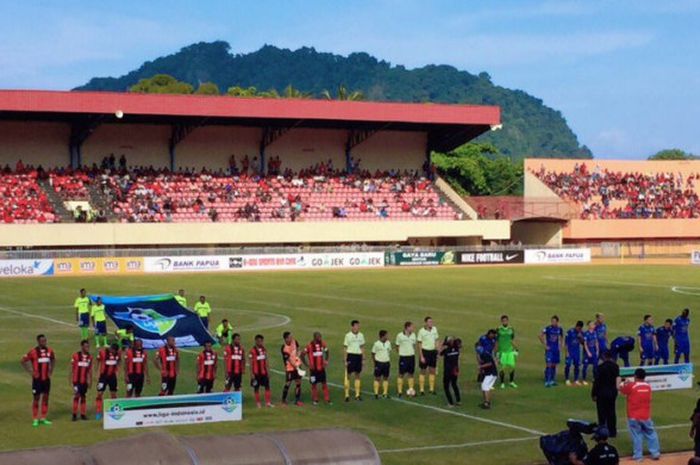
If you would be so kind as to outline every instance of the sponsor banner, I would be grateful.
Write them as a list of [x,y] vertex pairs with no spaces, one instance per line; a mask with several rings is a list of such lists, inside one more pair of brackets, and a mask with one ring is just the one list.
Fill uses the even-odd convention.
[[228,257],[228,267],[232,270],[273,270],[296,269],[320,269],[366,267],[384,267],[384,252],[357,252],[353,253],[280,254],[276,255],[252,255],[232,256]]
[[15,277],[51,276],[54,275],[55,269],[54,264],[54,260],[48,259],[39,259],[35,260],[0,260],[0,278]]
[[112,429],[154,427],[242,420],[242,397],[241,392],[227,392],[221,393],[132,398],[112,399],[105,399],[103,428],[107,430]]
[[139,257],[105,257],[103,258],[62,258],[54,260],[55,264],[55,275],[109,274],[141,273],[144,271],[143,258]]
[[157,272],[161,273],[168,272],[198,272],[223,271],[229,269],[229,256],[214,256],[175,256],[153,257],[144,257],[144,272]]
[[512,250],[510,251],[499,251],[489,252],[485,251],[477,252],[457,252],[457,264],[462,265],[477,265],[500,264],[521,264],[525,262],[525,255],[523,250]]
[[455,264],[455,252],[449,251],[445,252],[387,252],[386,257],[386,265],[405,266],[426,266],[449,265]]
[[535,249],[525,250],[524,261],[527,264],[556,264],[579,263],[589,263],[591,260],[591,249],[585,248],[577,248],[575,249]]
[[691,263],[695,265],[700,265],[700,251],[694,250],[691,255]]
[[646,376],[645,381],[651,385],[653,391],[688,389],[693,389],[693,364],[677,364],[673,365],[664,365],[637,367],[620,367],[620,376],[626,381],[634,381],[634,371],[638,368],[643,368],[646,372]]

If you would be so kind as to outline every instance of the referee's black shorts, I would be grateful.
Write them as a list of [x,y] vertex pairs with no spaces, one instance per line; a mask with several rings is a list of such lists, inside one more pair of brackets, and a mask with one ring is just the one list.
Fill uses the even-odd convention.
[[347,373],[350,374],[355,373],[360,374],[362,371],[362,354],[347,354]]
[[420,362],[419,364],[420,370],[424,370],[427,368],[437,368],[437,350],[422,350],[422,356],[426,363]]
[[407,374],[413,375],[415,372],[415,356],[399,356],[399,375],[401,376]]
[[390,375],[390,362],[375,362],[374,373],[374,378],[381,378],[388,379]]

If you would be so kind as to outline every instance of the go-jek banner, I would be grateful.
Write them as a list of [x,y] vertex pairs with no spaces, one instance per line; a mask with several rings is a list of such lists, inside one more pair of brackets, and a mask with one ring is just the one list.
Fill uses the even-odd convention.
[[176,425],[229,421],[240,421],[242,417],[242,397],[241,392],[227,392],[221,393],[133,398],[105,399],[103,429],[115,429],[145,427],[156,427]]
[[0,260],[0,278],[5,277],[23,277],[46,276],[54,276],[54,261],[49,259],[37,259],[35,260]]
[[182,307],[174,298],[172,294],[121,297],[107,296],[101,296],[108,315],[119,328],[125,328],[129,325],[133,325],[135,337],[142,340],[145,348],[152,349],[163,346],[167,337],[174,336],[177,347],[191,347],[202,346],[206,341],[216,342],[196,314]]
[[[693,388],[693,364],[676,364],[672,365],[666,365],[646,366],[642,367],[646,372],[646,376],[645,381],[651,385],[652,391],[689,389]],[[634,371],[640,367],[620,367],[620,376],[626,381],[634,381]]]

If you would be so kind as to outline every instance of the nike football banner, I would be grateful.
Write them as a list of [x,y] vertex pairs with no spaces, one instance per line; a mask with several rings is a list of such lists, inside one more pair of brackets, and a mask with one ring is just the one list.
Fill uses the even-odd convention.
[[108,315],[119,328],[123,329],[132,324],[134,331],[134,337],[143,340],[144,349],[154,349],[163,346],[167,337],[174,336],[177,347],[196,347],[201,346],[207,341],[215,343],[216,341],[204,326],[197,315],[181,306],[174,298],[172,294],[118,297],[110,296],[101,296]]

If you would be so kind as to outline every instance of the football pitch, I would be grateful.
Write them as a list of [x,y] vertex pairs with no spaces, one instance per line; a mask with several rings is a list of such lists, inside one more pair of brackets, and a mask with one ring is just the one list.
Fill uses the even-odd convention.
[[[72,390],[68,380],[68,359],[78,349],[79,333],[71,304],[82,286],[92,295],[143,295],[186,289],[191,306],[200,294],[206,295],[212,306],[213,325],[226,316],[242,334],[246,351],[257,332],[265,335],[273,369],[281,370],[281,333],[289,329],[303,346],[315,330],[321,331],[330,348],[330,376],[333,405],[311,406],[309,384],[304,382],[305,407],[278,407],[284,378],[277,372],[271,376],[275,409],[256,410],[246,374],[242,422],[166,428],[175,435],[234,434],[277,430],[343,427],[363,432],[373,440],[384,464],[490,464],[498,463],[523,464],[544,462],[537,440],[540,434],[563,430],[567,418],[596,419],[589,388],[560,386],[547,390],[542,385],[543,351],[537,336],[553,314],[559,314],[565,329],[600,312],[606,313],[611,336],[635,335],[644,313],[654,314],[656,325],[679,314],[683,307],[690,307],[692,320],[700,302],[700,269],[687,266],[640,265],[618,266],[574,266],[445,268],[213,274],[184,274],[78,278],[2,279],[0,290],[0,450],[46,446],[87,444],[143,432],[136,430],[104,431],[96,421],[71,423]],[[427,314],[433,317],[441,335],[460,336],[466,345],[461,361],[462,407],[448,410],[438,374],[439,395],[406,399],[373,400],[371,363],[365,365],[363,377],[364,402],[342,402],[342,341],[352,319],[360,319],[369,350],[380,328],[388,330],[392,341],[408,319],[419,325]],[[480,410],[472,343],[489,328],[496,327],[503,312],[509,314],[520,350],[517,375],[518,389],[495,390],[492,411]],[[54,425],[31,428],[31,377],[19,366],[19,358],[33,346],[36,333],[46,333],[57,355],[49,416]],[[653,417],[659,429],[663,451],[691,449],[692,445],[686,430],[698,393],[692,390],[655,393]],[[177,393],[195,392],[194,352],[184,352]],[[628,436],[624,431],[614,443],[625,456],[631,451]],[[144,395],[157,395],[159,376],[151,367],[152,380]],[[696,321],[691,328],[693,356],[699,353]],[[624,401],[618,401],[618,416],[624,418]],[[89,394],[90,411],[94,413],[94,389]],[[396,376],[396,355],[392,359],[392,377]],[[222,389],[221,375],[216,388]]]

